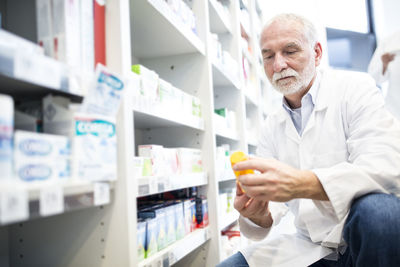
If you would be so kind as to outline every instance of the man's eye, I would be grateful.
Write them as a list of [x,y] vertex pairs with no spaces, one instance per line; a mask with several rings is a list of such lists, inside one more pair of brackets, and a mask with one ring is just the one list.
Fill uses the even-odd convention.
[[274,57],[271,55],[267,56],[264,57],[265,60],[272,59]]
[[286,54],[291,55],[297,52],[295,51],[286,51]]

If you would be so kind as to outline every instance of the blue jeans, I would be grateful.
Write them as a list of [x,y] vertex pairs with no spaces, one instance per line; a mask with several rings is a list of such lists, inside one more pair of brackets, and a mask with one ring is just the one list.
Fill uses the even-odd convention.
[[[343,236],[348,246],[344,254],[339,257],[338,261],[331,261],[322,259],[309,266],[311,267],[387,267],[400,266],[400,199],[392,195],[386,194],[369,194],[356,199],[351,206],[350,212],[344,227]],[[218,267],[239,266],[249,266],[242,255],[237,253],[218,265]]]

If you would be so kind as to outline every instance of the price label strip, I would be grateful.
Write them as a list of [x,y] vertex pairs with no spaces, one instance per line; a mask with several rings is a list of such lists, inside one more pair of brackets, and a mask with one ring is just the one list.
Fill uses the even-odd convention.
[[0,192],[0,223],[3,224],[11,223],[28,219],[29,217],[28,193],[24,188],[13,187],[12,190],[5,190]]
[[110,201],[110,187],[108,183],[100,183],[100,182],[94,184],[94,205],[96,206],[108,204]]
[[41,216],[48,216],[63,213],[64,211],[64,203],[63,190],[61,186],[59,185],[50,185],[52,186],[47,186],[41,189],[40,194],[40,198],[39,203],[40,211],[39,211]]

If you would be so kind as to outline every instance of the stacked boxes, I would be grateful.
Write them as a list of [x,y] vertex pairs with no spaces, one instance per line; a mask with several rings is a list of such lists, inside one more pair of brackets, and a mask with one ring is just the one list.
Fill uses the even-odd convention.
[[[165,148],[159,145],[140,145],[138,148],[139,158],[151,158],[151,168],[153,176],[159,176],[175,174],[183,174],[198,173],[203,171],[202,160],[202,155],[201,150],[197,149],[187,148]],[[136,164],[140,164],[142,162],[136,161]],[[141,168],[140,166],[137,167]]]
[[[198,227],[205,227],[208,223],[208,215],[203,203],[207,203],[203,201],[199,210],[201,212],[202,222],[199,224],[197,220],[196,207],[194,199],[184,199],[180,200],[172,200],[163,202],[157,201],[145,201],[139,209],[138,214],[138,255],[140,259],[143,256],[142,247],[144,247],[144,254],[146,258],[165,248],[186,235],[193,231]],[[143,234],[144,225],[146,225],[146,232]],[[146,240],[144,246],[142,240]]]
[[175,87],[170,83],[160,78],[157,73],[141,65],[132,65],[132,72],[138,75],[130,75],[131,86],[134,90],[134,104],[137,109],[145,112],[162,113],[163,116],[174,117],[179,116],[179,119],[186,121],[191,121],[194,119],[201,119],[202,115],[200,99],[185,92]]
[[16,131],[15,134],[14,165],[15,173],[20,180],[28,182],[35,181],[40,181],[52,179],[64,179],[70,177],[70,145],[67,137],[29,132],[21,131]]

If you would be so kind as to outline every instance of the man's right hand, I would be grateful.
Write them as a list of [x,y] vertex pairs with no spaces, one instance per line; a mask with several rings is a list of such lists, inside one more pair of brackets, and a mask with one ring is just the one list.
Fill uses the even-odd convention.
[[253,222],[261,227],[268,228],[272,226],[273,221],[268,208],[268,201],[256,200],[247,196],[245,193],[243,193],[238,183],[236,185],[236,196],[234,202],[234,208],[244,217],[248,218]]

